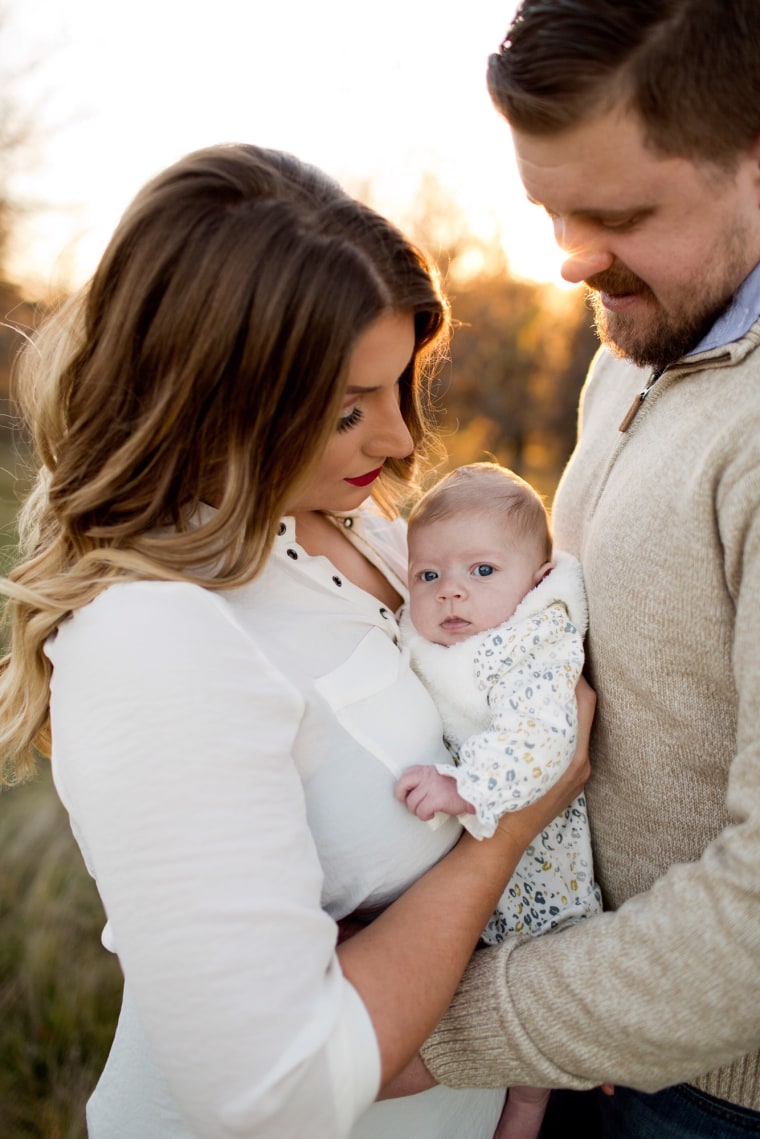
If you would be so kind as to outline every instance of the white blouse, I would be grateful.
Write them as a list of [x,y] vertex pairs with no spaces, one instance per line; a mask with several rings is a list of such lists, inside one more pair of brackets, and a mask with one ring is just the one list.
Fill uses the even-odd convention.
[[[50,644],[54,779],[109,919],[103,940],[118,953],[126,979],[124,1004],[111,1056],[87,1110],[90,1139],[241,1139],[379,1139],[402,1132],[419,1139],[491,1139],[503,1092],[438,1090],[371,1106],[379,1085],[379,1053],[372,1025],[359,995],[342,975],[335,952],[336,918],[383,907],[452,847],[460,832],[455,819],[436,829],[418,821],[392,796],[395,779],[408,764],[445,761],[439,713],[397,644],[396,615],[339,574],[325,557],[311,557],[296,543],[293,519],[284,519],[271,560],[258,580],[222,595],[184,584],[140,582],[112,586],[63,625]],[[350,538],[406,597],[405,528],[364,510],[341,519]]]

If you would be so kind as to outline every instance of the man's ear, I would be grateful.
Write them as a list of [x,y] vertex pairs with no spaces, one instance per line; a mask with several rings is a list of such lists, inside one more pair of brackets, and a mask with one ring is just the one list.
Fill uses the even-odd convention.
[[760,136],[759,134],[749,148],[748,153],[751,160],[754,164],[755,185],[758,191],[758,197],[760,201]]

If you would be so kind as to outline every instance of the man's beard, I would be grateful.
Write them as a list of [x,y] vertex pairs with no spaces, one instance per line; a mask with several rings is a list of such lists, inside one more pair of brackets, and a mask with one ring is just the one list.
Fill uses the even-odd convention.
[[[618,356],[627,357],[639,366],[660,369],[679,359],[694,349],[729,305],[736,287],[742,278],[732,258],[720,285],[710,293],[697,294],[684,286],[684,303],[674,311],[666,310],[649,286],[630,270],[620,263],[590,278],[585,282],[595,319],[596,331],[602,343]],[[615,295],[636,294],[646,307],[642,314],[641,304],[636,304],[637,312],[610,312],[603,304],[600,293]]]

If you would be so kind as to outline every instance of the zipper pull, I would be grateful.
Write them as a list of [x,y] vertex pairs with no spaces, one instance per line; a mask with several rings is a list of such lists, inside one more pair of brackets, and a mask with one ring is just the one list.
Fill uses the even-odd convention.
[[633,421],[640,408],[654,385],[660,377],[665,369],[654,370],[647,385],[635,398],[632,404],[618,428],[621,433],[625,433]]

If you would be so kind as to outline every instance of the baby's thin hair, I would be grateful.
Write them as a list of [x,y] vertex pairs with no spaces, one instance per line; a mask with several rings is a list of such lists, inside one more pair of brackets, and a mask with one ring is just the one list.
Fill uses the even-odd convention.
[[480,462],[462,466],[446,475],[418,500],[409,515],[408,526],[410,537],[420,527],[461,515],[478,515],[502,520],[503,524],[513,530],[517,538],[536,538],[542,548],[546,561],[552,557],[552,534],[548,512],[542,498],[531,485],[511,470],[493,462]]

